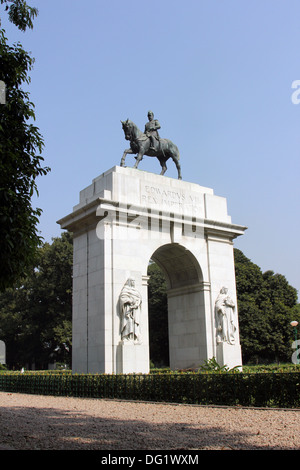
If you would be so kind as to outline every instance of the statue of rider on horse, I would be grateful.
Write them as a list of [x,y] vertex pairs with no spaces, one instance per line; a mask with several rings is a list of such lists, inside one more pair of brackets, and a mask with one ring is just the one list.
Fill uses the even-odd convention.
[[180,156],[177,146],[167,139],[161,139],[158,132],[161,127],[157,119],[154,119],[154,115],[152,111],[148,111],[148,122],[146,123],[144,133],[142,133],[134,123],[128,119],[125,121],[121,121],[123,130],[125,135],[125,139],[130,141],[130,149],[125,150],[122,157],[120,165],[125,167],[125,159],[127,154],[137,154],[134,168],[137,168],[139,163],[143,158],[144,155],[157,157],[162,167],[161,176],[167,171],[166,161],[171,157],[174,162],[178,172],[178,179],[182,179],[181,172],[181,168],[179,162]]

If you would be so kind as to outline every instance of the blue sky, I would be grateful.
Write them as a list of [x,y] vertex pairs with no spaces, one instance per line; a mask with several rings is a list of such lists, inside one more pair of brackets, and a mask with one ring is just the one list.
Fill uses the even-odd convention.
[[[38,180],[39,197],[34,204],[43,209],[39,229],[46,242],[61,234],[57,220],[70,213],[79,200],[79,191],[89,185],[94,178],[119,163],[123,152],[127,147],[120,121],[129,118],[143,130],[150,108],[161,123],[160,135],[173,141],[180,149],[183,179],[214,189],[215,194],[227,198],[228,210],[233,222],[249,227],[244,236],[237,238],[234,245],[264,271],[269,269],[284,275],[292,286],[300,290],[299,210],[300,144],[300,104],[292,103],[292,82],[300,79],[300,30],[299,26],[300,0],[151,0],[109,0],[28,0],[29,5],[38,7],[39,12],[32,31],[21,32],[7,21],[3,6],[0,7],[1,22],[10,43],[19,41],[36,60],[29,88],[31,99],[36,105],[36,123],[45,140],[44,163],[53,170]],[[160,173],[158,160],[145,158],[138,168]],[[169,162],[167,176],[177,178],[176,166]],[[126,165],[133,166],[134,158],[129,154]]]

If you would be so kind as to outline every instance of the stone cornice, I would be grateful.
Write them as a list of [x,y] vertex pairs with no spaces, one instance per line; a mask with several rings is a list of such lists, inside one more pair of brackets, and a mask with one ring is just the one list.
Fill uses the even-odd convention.
[[113,214],[119,217],[123,215],[122,223],[128,219],[136,220],[149,219],[159,221],[163,220],[166,222],[176,224],[183,224],[193,227],[197,227],[205,231],[206,236],[210,237],[224,235],[232,239],[243,234],[247,227],[226,222],[201,218],[188,215],[187,216],[163,210],[152,209],[136,204],[126,204],[103,198],[97,198],[86,205],[75,210],[70,214],[58,221],[62,229],[66,229],[72,232],[74,228],[83,230],[91,225],[95,225],[109,214]]

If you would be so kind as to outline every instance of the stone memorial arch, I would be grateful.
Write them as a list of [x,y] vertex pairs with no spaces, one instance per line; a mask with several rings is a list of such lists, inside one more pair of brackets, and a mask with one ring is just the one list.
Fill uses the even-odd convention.
[[233,239],[243,234],[246,228],[232,223],[227,211],[227,199],[215,195],[212,189],[195,184],[130,168],[116,166],[93,180],[92,184],[81,191],[79,204],[74,207],[72,213],[58,221],[62,228],[74,233],[73,284],[73,347],[72,370],[77,373],[147,373],[149,369],[149,355],[147,270],[150,259],[154,260],[164,272],[167,279],[170,365],[171,369],[195,367],[215,356],[219,364],[231,367],[242,364],[238,322],[233,247]]

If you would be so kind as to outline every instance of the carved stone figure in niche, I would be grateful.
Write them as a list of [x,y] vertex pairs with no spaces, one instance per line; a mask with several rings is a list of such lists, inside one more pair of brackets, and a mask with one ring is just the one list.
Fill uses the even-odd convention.
[[231,344],[235,344],[235,333],[236,329],[235,316],[235,304],[228,294],[228,290],[226,287],[222,287],[218,296],[215,303],[215,307],[217,322],[217,343],[224,342]]
[[133,278],[129,278],[126,282],[121,292],[119,300],[120,302],[121,324],[121,336],[122,340],[131,341],[138,343],[142,342],[141,341],[140,332],[140,316],[141,310],[142,298],[140,294],[135,288],[135,281]]

